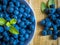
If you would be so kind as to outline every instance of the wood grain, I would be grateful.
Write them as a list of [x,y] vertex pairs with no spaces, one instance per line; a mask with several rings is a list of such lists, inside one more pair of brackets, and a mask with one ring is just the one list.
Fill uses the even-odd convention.
[[[30,45],[60,45],[59,41],[60,43],[60,39],[54,40],[50,39],[50,36],[43,36],[42,37],[41,32],[43,28],[40,26],[39,27],[39,22],[46,17],[48,17],[46,15],[41,12],[41,7],[40,9],[41,5],[41,2],[43,2],[47,3],[47,0],[28,0],[28,1],[34,10],[36,18],[37,24],[35,37],[34,38]],[[57,0],[55,0],[56,4],[57,5]],[[56,7],[57,7],[58,6],[56,6]]]

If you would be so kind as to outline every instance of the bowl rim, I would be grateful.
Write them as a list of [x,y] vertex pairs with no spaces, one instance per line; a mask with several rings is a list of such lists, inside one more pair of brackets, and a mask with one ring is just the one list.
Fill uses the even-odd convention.
[[32,7],[26,0],[24,0],[29,6],[31,9],[34,15],[35,21],[35,30],[33,36],[29,42],[26,44],[29,45],[32,41],[35,36],[36,32],[37,23],[36,18],[35,14],[36,15],[33,8]]

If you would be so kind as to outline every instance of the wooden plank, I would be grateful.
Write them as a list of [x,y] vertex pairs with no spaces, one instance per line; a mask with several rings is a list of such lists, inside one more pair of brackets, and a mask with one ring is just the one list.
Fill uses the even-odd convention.
[[[41,7],[41,3],[42,1],[46,3],[48,1],[46,0],[29,0],[30,5],[33,7],[35,13],[37,24],[37,28],[36,26],[37,30],[36,28],[36,33],[34,38],[30,45],[59,45],[57,43],[60,41],[56,40],[52,40],[51,41],[50,36],[41,36],[41,32],[43,28],[41,26],[40,27],[38,23],[47,16],[41,12],[41,8],[39,7]],[[54,1],[56,2],[56,0]],[[56,3],[56,4],[57,4],[58,3]]]

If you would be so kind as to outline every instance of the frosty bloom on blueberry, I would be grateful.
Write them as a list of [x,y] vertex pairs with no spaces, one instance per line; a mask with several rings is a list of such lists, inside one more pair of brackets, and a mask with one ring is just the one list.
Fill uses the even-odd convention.
[[[0,40],[0,45],[25,45],[25,42],[27,42],[31,36],[31,35],[34,31],[35,30],[35,18],[34,18],[34,14],[32,14],[32,12],[28,4],[27,5],[25,4],[26,2],[24,3],[24,2],[20,2],[20,0],[0,0],[1,3],[0,3],[0,38],[1,40]],[[28,6],[27,6],[28,5]]]

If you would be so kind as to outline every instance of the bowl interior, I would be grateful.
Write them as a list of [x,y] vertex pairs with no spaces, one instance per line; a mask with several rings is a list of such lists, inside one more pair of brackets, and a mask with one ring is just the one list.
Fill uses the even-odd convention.
[[[34,28],[34,32],[33,30],[32,33],[30,35],[29,39],[25,41],[24,45],[25,43],[25,45],[29,44],[33,37],[34,37],[35,30]],[[29,4],[24,0],[20,0],[20,3],[24,4],[30,8],[31,10],[31,14],[34,15],[34,12],[33,11]],[[36,27],[36,21],[35,23],[35,27]],[[36,16],[34,16],[34,17],[35,17]]]

